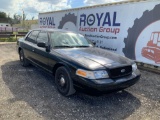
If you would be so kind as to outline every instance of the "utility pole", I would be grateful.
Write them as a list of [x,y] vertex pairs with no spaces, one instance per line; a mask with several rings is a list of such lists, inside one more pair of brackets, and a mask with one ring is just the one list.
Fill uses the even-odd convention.
[[24,12],[22,8],[22,24],[23,32],[25,27],[24,20]]

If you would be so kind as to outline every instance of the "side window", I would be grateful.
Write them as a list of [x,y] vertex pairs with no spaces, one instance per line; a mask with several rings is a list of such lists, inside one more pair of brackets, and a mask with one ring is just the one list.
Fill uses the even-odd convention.
[[39,32],[40,31],[33,31],[27,36],[26,40],[35,44],[36,44],[36,39]]
[[43,42],[48,43],[48,36],[47,32],[40,32],[37,38],[37,44],[39,42]]

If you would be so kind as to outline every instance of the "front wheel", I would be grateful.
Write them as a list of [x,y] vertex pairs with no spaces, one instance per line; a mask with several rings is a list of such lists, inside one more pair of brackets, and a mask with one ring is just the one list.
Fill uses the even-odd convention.
[[75,93],[75,89],[73,87],[73,83],[69,73],[67,69],[65,68],[67,67],[60,67],[56,70],[55,79],[55,84],[57,88],[57,89],[61,94],[65,96],[69,96]]
[[19,57],[21,65],[25,67],[30,65],[29,64],[29,63],[25,57],[24,54],[23,50],[20,50],[19,53]]

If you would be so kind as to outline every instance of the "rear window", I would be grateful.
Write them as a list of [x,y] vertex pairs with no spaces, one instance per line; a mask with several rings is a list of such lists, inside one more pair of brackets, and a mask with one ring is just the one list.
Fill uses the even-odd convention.
[[36,44],[36,41],[39,31],[33,31],[27,36],[26,40],[35,44]]

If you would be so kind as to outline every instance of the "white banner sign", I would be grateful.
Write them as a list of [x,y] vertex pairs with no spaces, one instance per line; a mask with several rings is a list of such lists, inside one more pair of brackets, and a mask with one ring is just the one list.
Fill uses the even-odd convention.
[[146,2],[136,2],[128,3],[103,6],[92,7],[83,9],[77,9],[65,11],[61,11],[50,13],[43,13],[39,14],[39,26],[42,28],[54,28],[65,29],[78,32],[82,34],[97,44],[95,46],[112,51],[125,56],[131,59],[155,65],[160,67],[160,29],[159,24],[160,26],[160,1],[148,1]]

